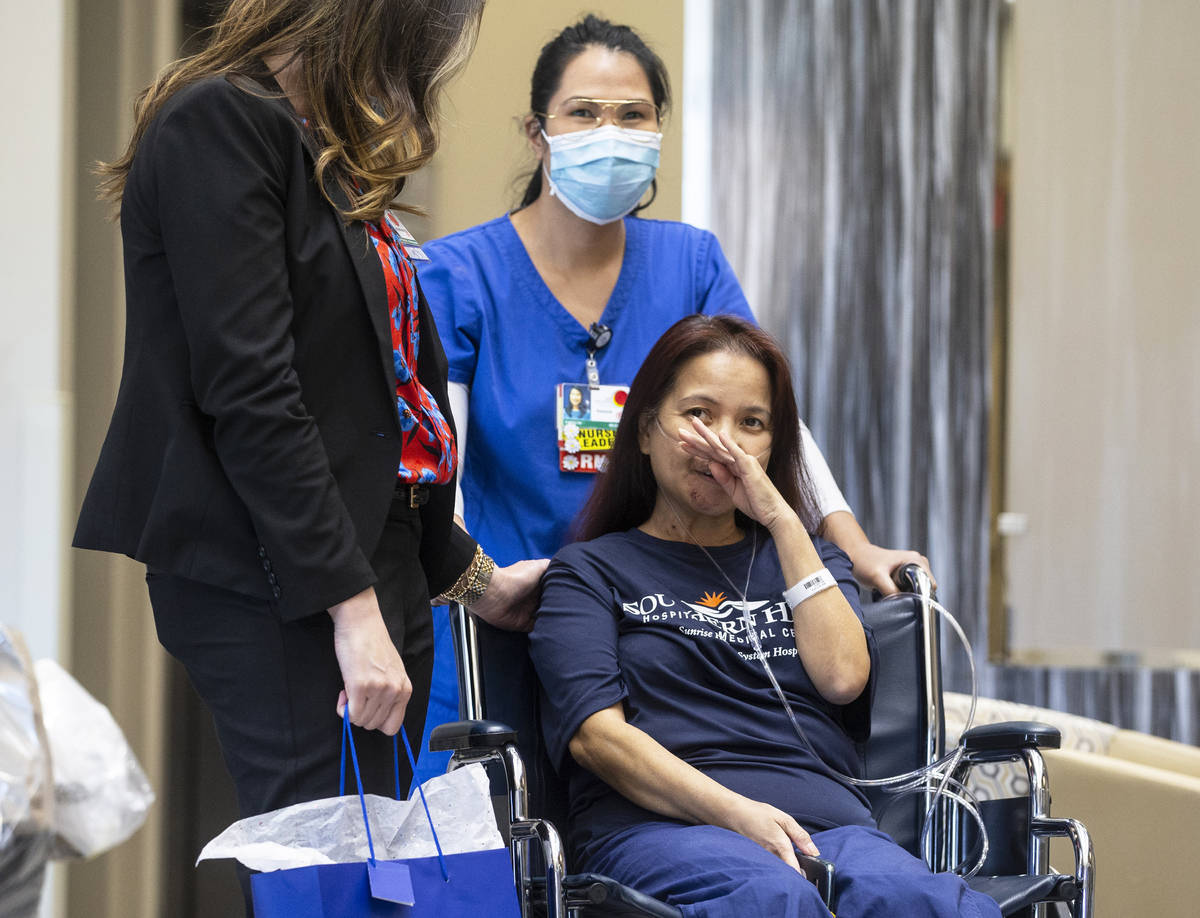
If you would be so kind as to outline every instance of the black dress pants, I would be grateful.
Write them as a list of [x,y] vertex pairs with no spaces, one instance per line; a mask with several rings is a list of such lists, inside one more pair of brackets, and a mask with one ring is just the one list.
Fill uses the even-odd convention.
[[[168,574],[148,570],[147,581],[160,643],[184,665],[193,686],[213,717],[224,760],[234,782],[242,818],[308,800],[337,796],[342,732],[335,705],[343,685],[334,650],[332,618],[323,610],[314,609],[311,616],[285,623],[277,615],[273,603]],[[433,630],[428,586],[417,556],[422,533],[419,510],[408,507],[408,500],[394,500],[372,563],[378,579],[375,588],[387,628],[414,686],[404,725],[416,752],[423,734],[433,663]],[[396,794],[392,739],[379,732],[353,728],[365,791],[388,796]],[[401,792],[406,795],[412,774],[401,747]],[[348,793],[354,793],[351,769],[347,769]]]

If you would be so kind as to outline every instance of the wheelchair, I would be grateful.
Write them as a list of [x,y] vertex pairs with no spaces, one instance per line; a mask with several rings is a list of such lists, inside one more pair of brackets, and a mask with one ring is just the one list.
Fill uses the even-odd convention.
[[[478,761],[488,767],[498,824],[510,847],[523,918],[682,918],[680,910],[598,874],[570,874],[557,825],[566,824],[566,788],[553,771],[541,739],[536,708],[537,684],[528,656],[526,636],[500,631],[476,620],[460,607],[450,607],[460,689],[460,721],[438,726],[431,735],[430,750],[452,752],[450,770]],[[989,762],[1023,762],[1030,785],[1027,797],[980,804],[989,843],[989,855],[969,886],[996,899],[1003,915],[1018,918],[1093,918],[1094,854],[1086,827],[1077,820],[1051,817],[1048,778],[1041,750],[1059,748],[1060,731],[1043,723],[1021,722],[975,726],[962,737],[965,750],[951,779],[965,784],[970,769]],[[864,618],[875,634],[879,652],[871,738],[860,748],[865,778],[877,778],[910,772],[944,757],[945,731],[941,697],[940,635],[929,577],[914,564],[900,571],[898,582],[907,591],[863,605]],[[950,800],[936,798],[940,778],[930,775],[919,792],[895,798],[873,788],[868,793],[880,828],[937,872],[970,860],[980,844],[978,825]],[[801,869],[834,912],[834,865],[824,859],[800,855]],[[1070,876],[1049,871],[1049,839],[1056,835],[1071,839],[1076,867]]]

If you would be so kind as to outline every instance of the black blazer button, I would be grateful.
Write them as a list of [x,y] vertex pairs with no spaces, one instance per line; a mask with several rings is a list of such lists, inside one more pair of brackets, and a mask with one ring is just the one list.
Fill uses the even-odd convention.
[[260,559],[264,559],[267,557],[267,553],[265,547],[259,544],[257,553]]
[[268,582],[274,586],[277,586],[278,582],[276,575],[272,572],[268,574]]
[[270,572],[272,568],[272,565],[269,559],[264,558],[262,561],[262,566],[265,571]]
[[281,590],[278,586],[274,586],[272,590],[273,595],[275,599],[279,599],[281,594]]

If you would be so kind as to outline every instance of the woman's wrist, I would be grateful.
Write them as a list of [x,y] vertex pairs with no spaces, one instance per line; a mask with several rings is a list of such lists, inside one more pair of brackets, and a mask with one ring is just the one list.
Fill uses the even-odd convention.
[[793,511],[789,520],[781,521],[768,529],[775,544],[784,569],[785,579],[789,584],[825,566],[810,535],[799,518]]
[[737,831],[735,827],[738,815],[744,811],[744,806],[748,802],[747,798],[718,784],[719,789],[712,799],[704,802],[705,804],[696,815],[698,824],[706,824]]
[[836,582],[828,573],[824,560],[818,552],[811,537],[797,517],[794,522],[772,530],[772,538],[775,543],[786,589],[785,598],[790,595],[797,600],[788,604],[792,608],[809,597],[809,589],[802,585],[816,578],[822,583],[827,576],[834,586]]
[[811,538],[799,517],[792,508],[784,505],[784,510],[764,524],[776,544],[808,541],[811,545]]
[[378,602],[373,587],[368,587],[357,594],[329,607],[327,611],[337,626],[351,626],[357,622],[379,614]]
[[469,608],[485,594],[495,569],[494,561],[477,544],[475,553],[469,566],[449,589],[445,590],[435,602],[439,604],[458,603]]
[[837,582],[828,568],[823,567],[812,574],[802,578],[791,586],[784,590],[783,595],[785,601],[790,609],[794,609],[807,600],[829,589],[837,587]]

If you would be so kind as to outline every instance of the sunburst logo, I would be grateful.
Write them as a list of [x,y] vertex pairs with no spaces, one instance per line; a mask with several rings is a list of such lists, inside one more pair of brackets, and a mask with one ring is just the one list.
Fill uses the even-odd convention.
[[711,608],[718,608],[722,602],[724,602],[726,597],[724,593],[714,594],[710,592],[706,592],[703,597],[699,600],[699,604]]

